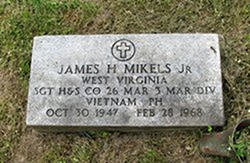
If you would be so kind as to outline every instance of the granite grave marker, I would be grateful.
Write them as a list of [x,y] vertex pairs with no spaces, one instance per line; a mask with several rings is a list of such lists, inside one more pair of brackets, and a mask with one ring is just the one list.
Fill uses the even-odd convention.
[[57,36],[40,36],[34,38],[29,89],[26,124],[42,131],[78,131],[88,129],[93,129],[135,131],[152,129],[159,130],[175,127],[189,127],[214,125],[219,126],[224,125],[224,118],[221,75],[219,42],[217,34],[128,34],[124,35],[79,35]]

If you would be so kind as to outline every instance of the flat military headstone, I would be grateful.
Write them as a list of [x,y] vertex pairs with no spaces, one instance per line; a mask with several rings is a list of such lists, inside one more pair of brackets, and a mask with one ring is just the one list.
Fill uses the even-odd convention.
[[34,38],[29,90],[27,114],[27,125],[32,126],[39,130],[50,131],[75,131],[87,129],[121,130],[160,129],[176,127],[205,126],[211,125],[220,126],[224,124],[224,118],[221,75],[219,42],[217,34],[129,34],[125,35],[99,35],[51,36],[42,36]]

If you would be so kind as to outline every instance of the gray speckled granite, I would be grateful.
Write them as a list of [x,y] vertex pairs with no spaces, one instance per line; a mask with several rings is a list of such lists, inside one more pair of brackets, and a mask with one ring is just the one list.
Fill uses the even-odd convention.
[[219,43],[217,34],[129,34],[125,35],[80,35],[58,36],[40,36],[34,38],[29,90],[26,122],[28,126],[33,126],[39,130],[62,131],[71,131],[89,129],[106,129],[123,130],[127,128],[134,129],[138,128],[147,130],[157,128],[163,129],[177,127],[194,127],[211,125],[220,126],[224,124],[224,116],[222,90]]

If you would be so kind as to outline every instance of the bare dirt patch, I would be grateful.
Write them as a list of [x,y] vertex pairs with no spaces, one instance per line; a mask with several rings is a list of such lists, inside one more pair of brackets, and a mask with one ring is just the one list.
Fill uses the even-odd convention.
[[0,152],[0,156],[3,161],[7,161],[8,159],[12,157],[14,148],[17,144],[23,129],[24,122],[23,121],[25,113],[24,109],[25,101],[25,96],[23,93],[19,83],[19,80],[16,75],[8,71],[6,71],[0,70],[0,132],[0,138],[1,136],[0,145],[1,149]]

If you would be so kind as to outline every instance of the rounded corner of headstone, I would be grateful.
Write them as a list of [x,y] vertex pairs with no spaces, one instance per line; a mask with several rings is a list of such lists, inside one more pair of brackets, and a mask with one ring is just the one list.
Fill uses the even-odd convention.
[[214,37],[216,37],[219,43],[220,38],[223,37],[223,36],[217,33],[214,33]]
[[219,37],[219,34],[217,33],[213,33],[214,36]]
[[31,120],[28,118],[26,118],[26,125],[29,126],[33,126],[34,125],[32,121],[33,120]]
[[33,39],[34,41],[40,39],[42,37],[40,36],[34,36]]
[[30,122],[27,118],[26,121],[26,126],[30,126]]
[[220,119],[220,120],[217,124],[216,126],[222,126],[220,127],[225,126],[226,122],[225,117],[223,115]]
[[219,42],[219,34],[215,33],[210,33],[209,36],[215,39],[216,39],[217,42]]
[[45,36],[34,36],[33,38],[33,42],[36,42],[42,39],[44,39]]

